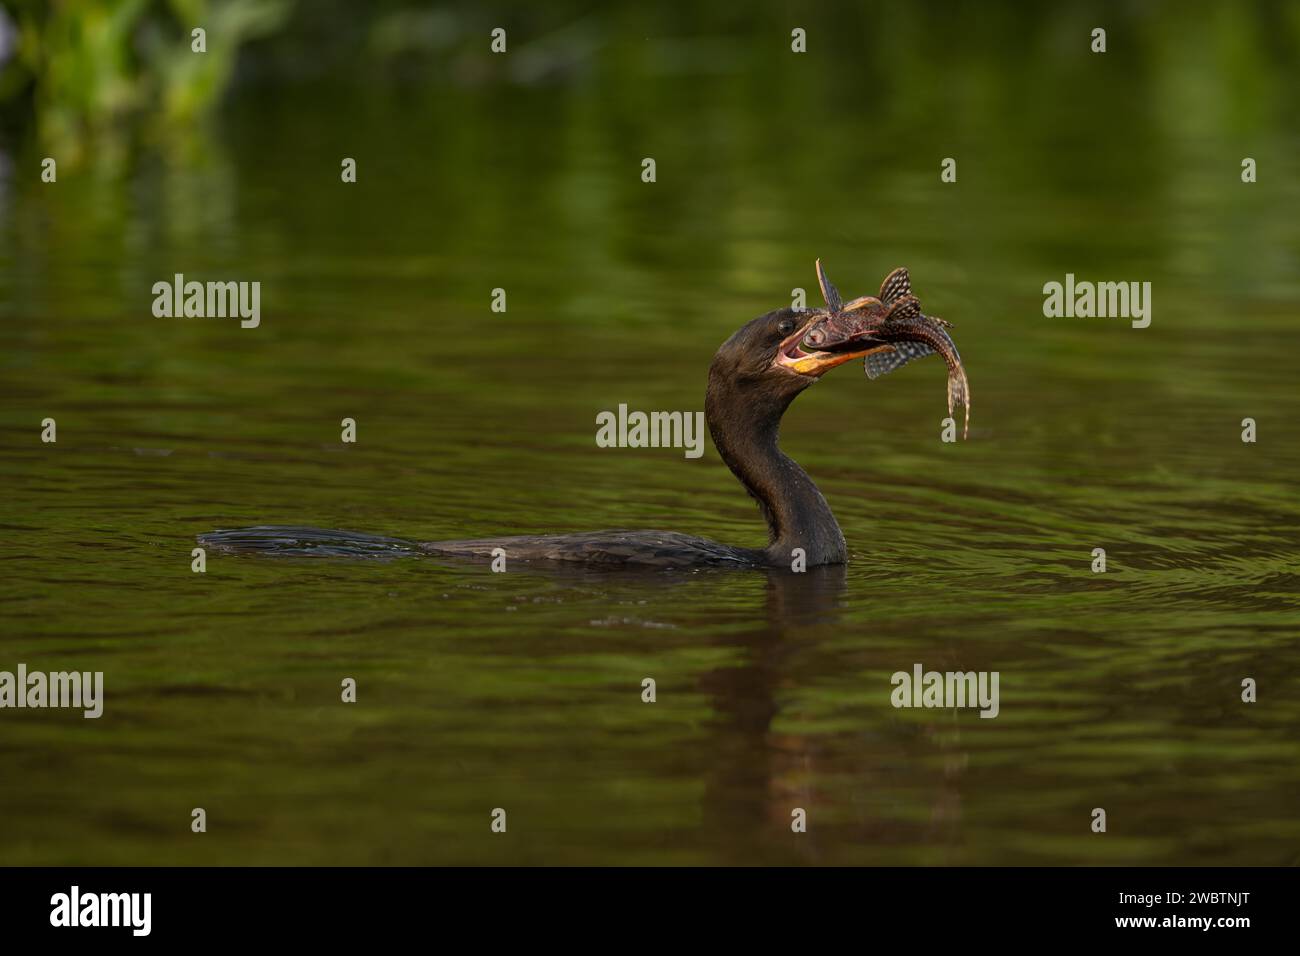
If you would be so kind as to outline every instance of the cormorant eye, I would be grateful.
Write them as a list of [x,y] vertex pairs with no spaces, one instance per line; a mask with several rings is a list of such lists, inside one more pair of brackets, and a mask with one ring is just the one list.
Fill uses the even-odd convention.
[[792,320],[787,319],[780,322],[777,330],[782,336],[786,336],[793,332],[795,326]]

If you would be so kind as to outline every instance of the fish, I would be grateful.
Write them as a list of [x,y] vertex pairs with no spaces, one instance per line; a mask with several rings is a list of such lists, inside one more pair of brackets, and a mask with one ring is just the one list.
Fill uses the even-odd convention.
[[862,296],[844,304],[818,259],[817,266],[818,279],[829,309],[826,326],[821,332],[823,343],[833,341],[841,349],[866,340],[883,343],[864,357],[865,375],[874,380],[914,360],[936,353],[943,358],[948,368],[947,397],[948,415],[952,416],[956,406],[965,408],[963,439],[969,439],[971,395],[968,377],[956,346],[948,331],[953,325],[941,318],[924,314],[919,300],[912,292],[909,271],[905,268],[896,268],[886,276],[877,296]]

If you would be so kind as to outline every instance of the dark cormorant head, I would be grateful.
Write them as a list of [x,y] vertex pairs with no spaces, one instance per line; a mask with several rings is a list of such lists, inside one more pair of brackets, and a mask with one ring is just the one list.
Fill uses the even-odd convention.
[[850,328],[842,327],[834,321],[841,313],[840,296],[822,269],[819,261],[817,267],[819,282],[827,302],[827,309],[779,309],[751,321],[734,333],[719,349],[710,368],[710,388],[762,406],[773,400],[782,411],[795,396],[832,368],[885,346],[885,342],[864,334],[860,324]]
[[751,321],[734,333],[717,351],[711,370],[711,377],[719,377],[746,391],[759,390],[791,397],[810,385],[833,367],[865,354],[873,346],[857,341],[862,347],[856,351],[835,351],[810,345],[807,340],[831,316],[823,310],[798,311],[790,307],[771,312]]

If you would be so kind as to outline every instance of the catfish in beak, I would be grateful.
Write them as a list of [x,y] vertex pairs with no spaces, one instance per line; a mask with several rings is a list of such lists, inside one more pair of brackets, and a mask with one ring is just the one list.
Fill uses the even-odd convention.
[[802,346],[807,350],[833,354],[864,355],[866,375],[874,380],[913,360],[936,353],[943,357],[949,370],[947,394],[949,416],[957,404],[965,407],[964,439],[969,437],[970,388],[959,353],[947,330],[951,325],[943,319],[922,314],[920,302],[911,292],[907,269],[895,269],[883,282],[879,296],[864,296],[841,306],[838,294],[825,276],[818,261],[818,274],[829,308],[828,315],[810,328]]

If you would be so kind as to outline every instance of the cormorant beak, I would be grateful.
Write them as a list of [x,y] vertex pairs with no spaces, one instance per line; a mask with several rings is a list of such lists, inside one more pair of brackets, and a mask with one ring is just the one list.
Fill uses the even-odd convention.
[[860,321],[846,322],[842,314],[817,311],[794,333],[780,344],[774,364],[797,374],[817,378],[833,368],[851,360],[891,347],[885,341],[873,338],[869,330],[864,330]]

